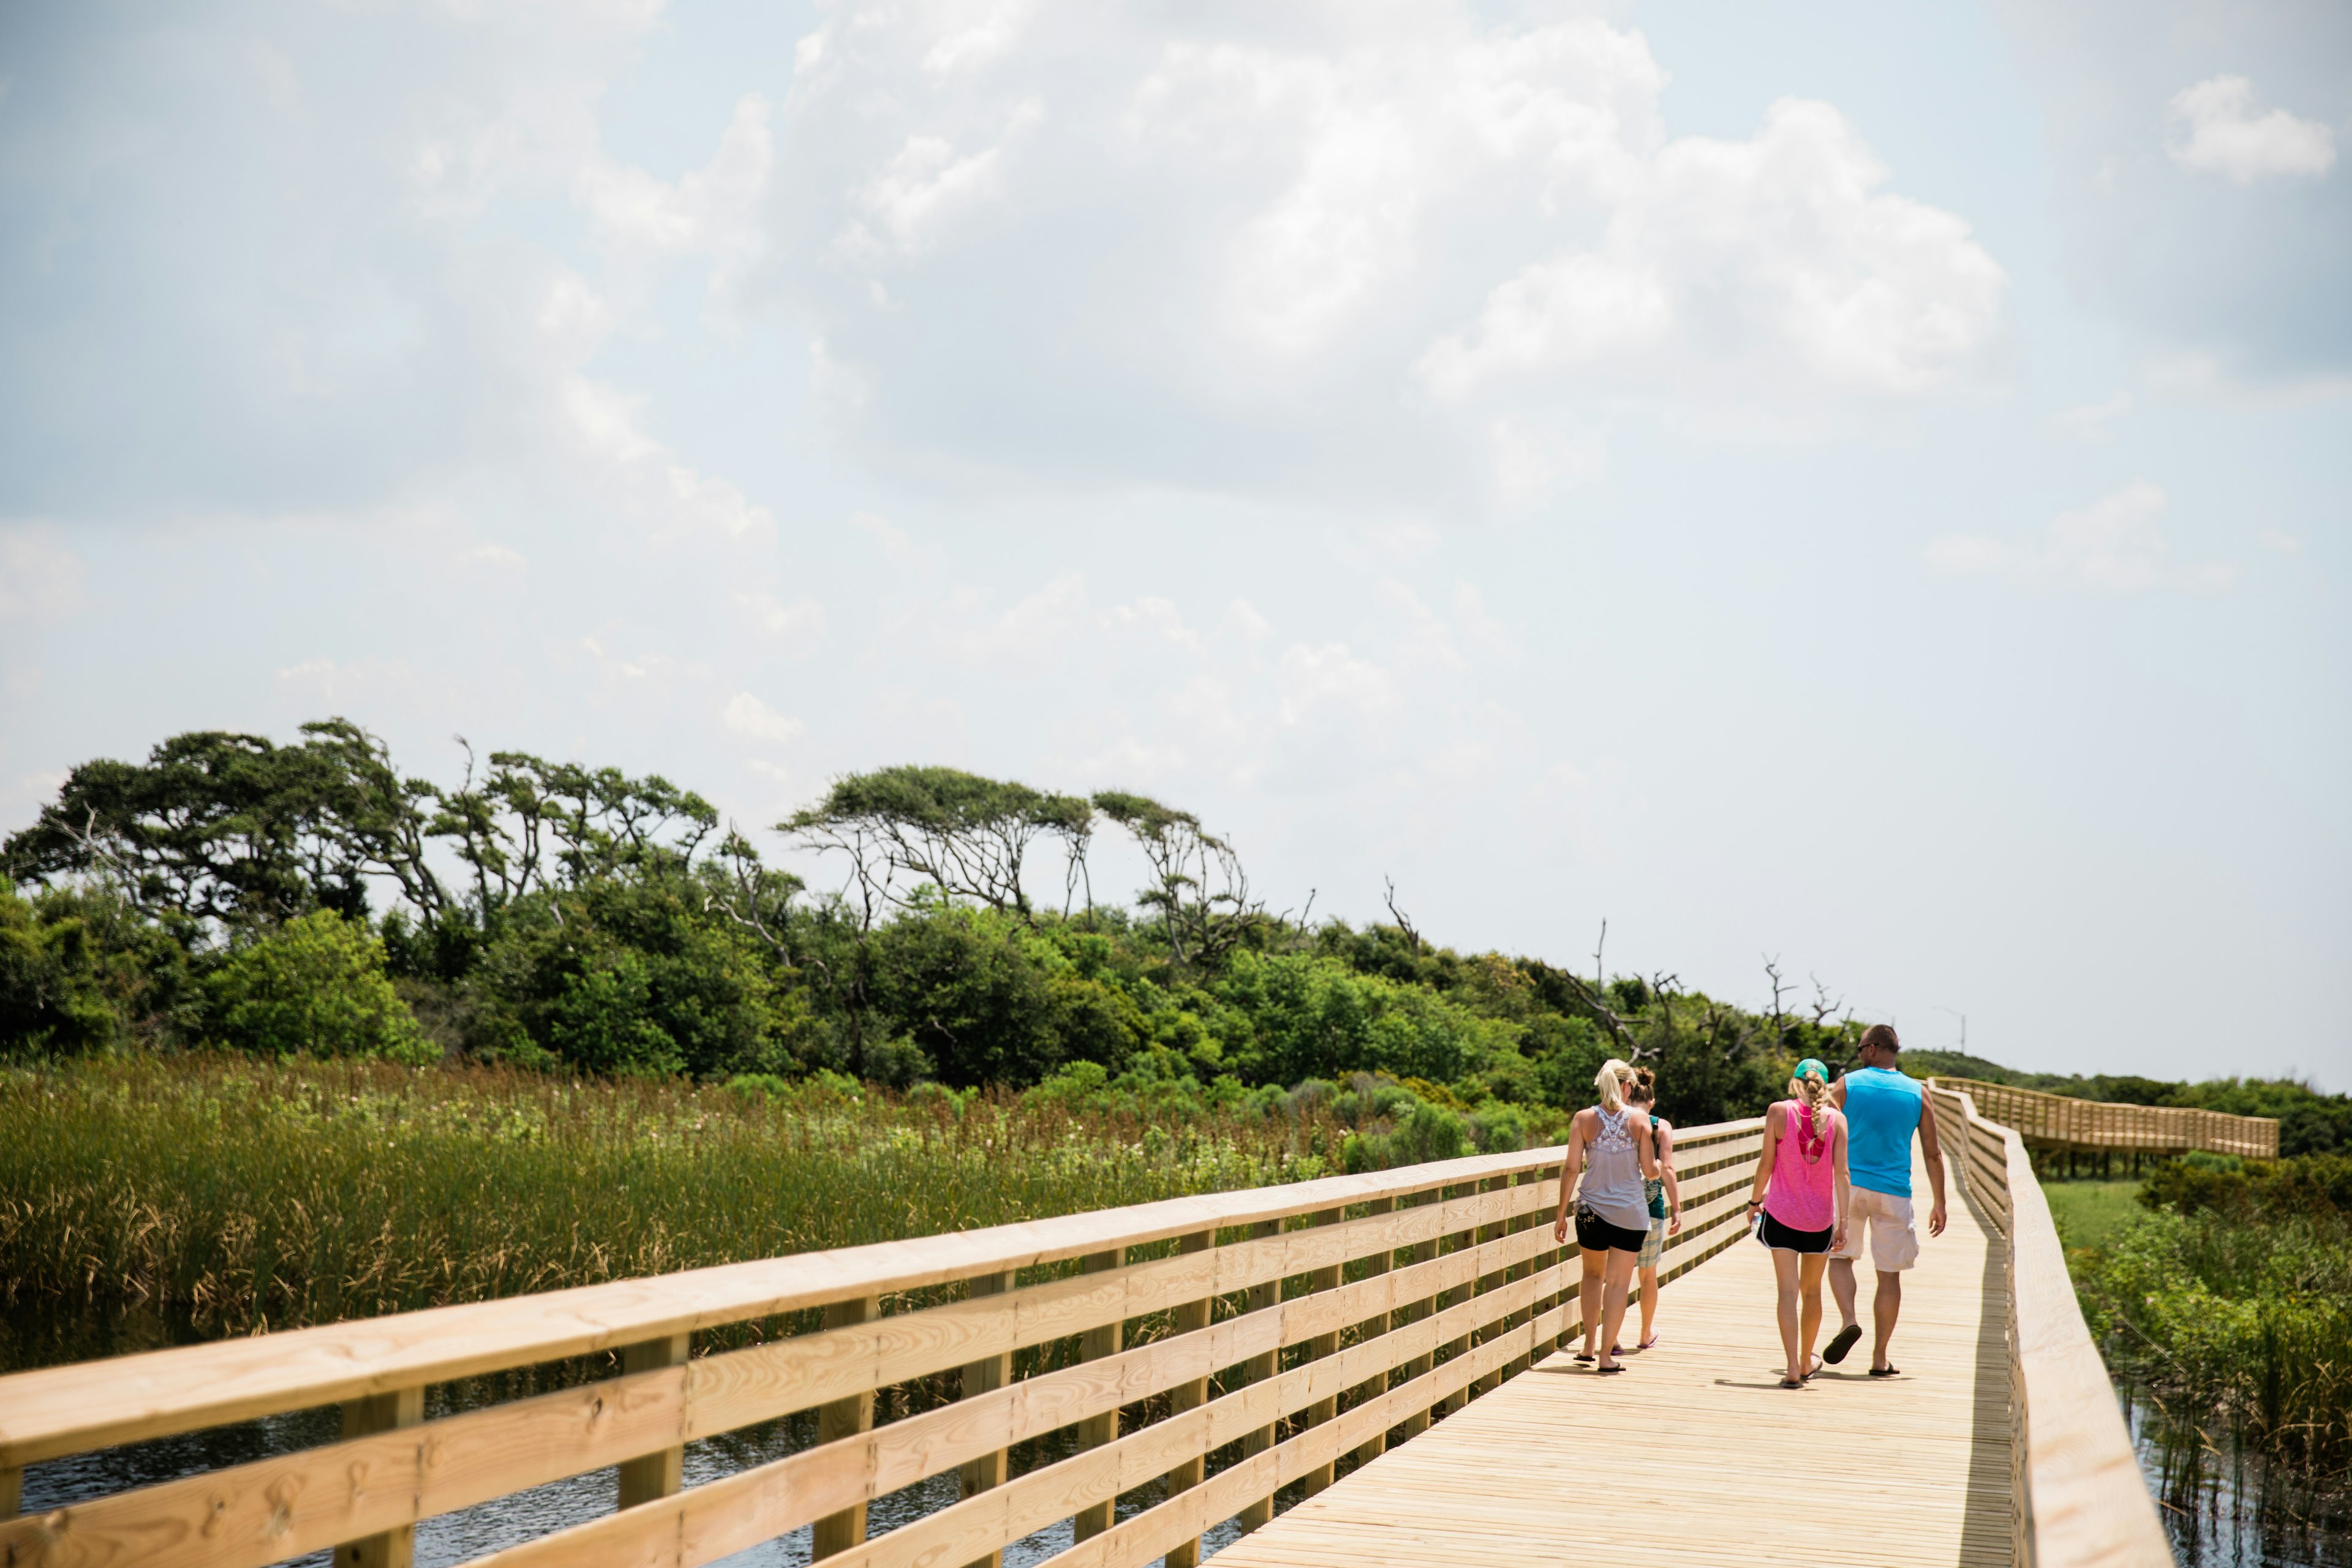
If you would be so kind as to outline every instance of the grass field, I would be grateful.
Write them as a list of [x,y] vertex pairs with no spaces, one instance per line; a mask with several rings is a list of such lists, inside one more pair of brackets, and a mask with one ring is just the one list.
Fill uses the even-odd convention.
[[2102,1247],[2126,1221],[2146,1212],[2136,1199],[2142,1184],[2138,1179],[2113,1180],[2048,1181],[2043,1186],[2061,1240],[2068,1249]]
[[579,1081],[488,1069],[410,1068],[353,1061],[281,1065],[224,1058],[146,1058],[0,1072],[0,1306],[17,1313],[163,1311],[199,1335],[226,1335],[383,1313],[1309,1177],[1333,1171],[1345,1131],[1322,1110],[1146,1117],[1082,1111],[1009,1095],[903,1099],[819,1084],[747,1092],[675,1082]]

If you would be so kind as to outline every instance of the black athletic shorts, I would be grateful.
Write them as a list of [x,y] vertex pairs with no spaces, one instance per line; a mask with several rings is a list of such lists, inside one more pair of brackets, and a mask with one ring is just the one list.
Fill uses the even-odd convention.
[[1590,1250],[1616,1250],[1638,1254],[1646,1241],[1647,1230],[1624,1227],[1607,1221],[1591,1209],[1580,1205],[1576,1212],[1576,1236],[1580,1247]]
[[1761,1239],[1769,1248],[1791,1251],[1801,1254],[1822,1254],[1829,1251],[1833,1234],[1833,1226],[1812,1231],[1801,1231],[1784,1225],[1767,1211],[1762,1215]]

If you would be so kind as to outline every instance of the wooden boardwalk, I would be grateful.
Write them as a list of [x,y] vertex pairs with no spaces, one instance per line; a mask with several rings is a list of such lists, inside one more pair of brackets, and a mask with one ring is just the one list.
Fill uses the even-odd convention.
[[[1841,1368],[1825,1368],[1804,1391],[1783,1391],[1769,1254],[1745,1239],[1663,1289],[1657,1347],[1628,1357],[1624,1374],[1601,1378],[1565,1354],[1555,1355],[1215,1554],[1218,1568],[1327,1568],[1345,1563],[1527,1568],[1601,1561],[1671,1564],[2011,1565],[2012,1559],[2008,1358],[2001,1252],[1956,1192],[1945,1237],[1924,1238],[1925,1173],[1918,1173],[1923,1258],[1909,1274],[1892,1358],[1904,1376],[1868,1379],[1871,1271],[1862,1270],[1863,1341]],[[1838,1321],[1824,1287],[1829,1331]]]

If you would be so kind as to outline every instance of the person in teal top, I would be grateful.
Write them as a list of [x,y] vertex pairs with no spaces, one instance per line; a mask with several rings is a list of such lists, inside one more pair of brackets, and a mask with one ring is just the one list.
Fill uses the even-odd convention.
[[1927,1234],[1939,1237],[1947,1224],[1945,1172],[1931,1104],[1921,1084],[1897,1068],[1900,1041],[1892,1026],[1877,1024],[1865,1030],[1860,1044],[1861,1067],[1842,1076],[1832,1088],[1832,1099],[1845,1115],[1848,1130],[1849,1206],[1844,1244],[1833,1252],[1828,1268],[1832,1291],[1843,1318],[1843,1327],[1822,1352],[1825,1363],[1841,1363],[1860,1337],[1854,1268],[1867,1240],[1878,1279],[1874,1304],[1874,1344],[1870,1376],[1895,1376],[1888,1352],[1902,1302],[1902,1273],[1916,1264],[1919,1245],[1913,1215],[1911,1180],[1913,1137],[1917,1136],[1933,1191]]

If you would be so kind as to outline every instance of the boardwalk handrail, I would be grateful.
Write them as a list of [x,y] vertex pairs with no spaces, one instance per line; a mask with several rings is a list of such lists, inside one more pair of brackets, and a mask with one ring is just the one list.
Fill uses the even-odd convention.
[[2190,1108],[2145,1106],[2090,1100],[1976,1079],[1937,1076],[1930,1082],[1970,1095],[1981,1115],[2018,1132],[2029,1145],[2074,1150],[2179,1153],[2196,1151],[2271,1160],[2279,1157],[2279,1124],[2277,1120]]
[[1941,1079],[1931,1081],[1939,1131],[1948,1147],[1957,1144],[1964,1188],[2001,1238],[2007,1264],[2015,1561],[2022,1568],[2169,1568],[2173,1558],[2104,1364],[2082,1315],[2047,1203],[2019,1132],[1980,1115],[1973,1092]]
[[[1559,1149],[1542,1149],[1139,1205],[979,1230],[733,1265],[16,1373],[0,1383],[0,1512],[11,1513],[27,1464],[331,1403],[343,1408],[338,1442],[0,1521],[0,1564],[157,1562],[249,1568],[333,1546],[340,1563],[406,1568],[419,1520],[618,1465],[618,1510],[475,1560],[505,1567],[609,1558],[688,1568],[813,1524],[814,1554],[847,1565],[996,1563],[1006,1544],[1074,1518],[1070,1566],[1195,1563],[1201,1531],[1238,1513],[1245,1529],[1266,1520],[1277,1488],[1328,1485],[1341,1456],[1368,1458],[1528,1366],[1579,1327],[1576,1250],[1551,1242]],[[1686,1224],[1661,1263],[1669,1278],[1738,1239],[1763,1123],[1754,1119],[1677,1131]],[[620,1375],[425,1421],[425,1385],[598,1352],[616,1352]],[[816,1446],[693,1489],[681,1488],[685,1444],[810,1409],[817,1413]],[[961,1500],[868,1541],[865,1508],[875,1498],[954,1470]],[[821,1315],[821,1326],[746,1348],[691,1355],[693,1333],[791,1314]],[[876,1425],[877,1393],[959,1373],[953,1401]],[[1013,1445],[1075,1427],[1076,1452],[1012,1477]],[[1117,1498],[1165,1479],[1166,1499],[1115,1523]],[[1147,1423],[1122,1432],[1122,1409],[1148,1401]],[[1210,1456],[1237,1443],[1240,1458],[1207,1475]],[[1015,1352],[1049,1352],[1016,1378]]]

